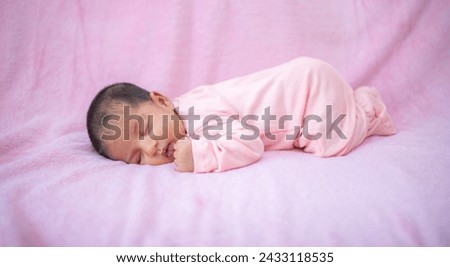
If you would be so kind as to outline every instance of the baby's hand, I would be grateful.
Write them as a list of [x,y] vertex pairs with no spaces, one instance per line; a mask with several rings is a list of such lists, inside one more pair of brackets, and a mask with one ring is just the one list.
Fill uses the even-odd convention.
[[175,170],[181,172],[193,172],[194,170],[194,164],[192,152],[192,144],[190,139],[189,138],[185,138],[176,142],[174,146],[174,155],[175,159],[174,162],[176,167]]

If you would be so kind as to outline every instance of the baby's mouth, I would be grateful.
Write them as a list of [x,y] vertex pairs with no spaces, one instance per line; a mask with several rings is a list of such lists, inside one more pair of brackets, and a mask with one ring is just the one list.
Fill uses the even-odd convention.
[[169,158],[173,155],[174,151],[173,144],[172,142],[168,144],[164,149],[164,155],[168,158]]

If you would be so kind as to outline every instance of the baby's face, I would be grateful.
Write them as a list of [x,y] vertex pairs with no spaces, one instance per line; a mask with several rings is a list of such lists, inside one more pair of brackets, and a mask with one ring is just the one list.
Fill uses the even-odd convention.
[[106,145],[108,155],[113,159],[124,161],[128,163],[141,164],[158,165],[173,162],[174,158],[173,154],[174,150],[173,145],[186,134],[184,126],[178,116],[174,111],[174,107],[170,100],[156,92],[152,92],[151,97],[153,101],[142,103],[133,108],[126,105],[119,105],[118,120],[110,120],[108,129],[115,127],[121,131],[120,137],[113,140],[104,141]]

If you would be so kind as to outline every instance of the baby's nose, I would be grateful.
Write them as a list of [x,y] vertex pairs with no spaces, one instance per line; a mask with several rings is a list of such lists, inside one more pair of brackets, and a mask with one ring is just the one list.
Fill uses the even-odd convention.
[[160,145],[161,146],[157,146],[157,154],[161,156],[165,153],[165,151],[164,146]]

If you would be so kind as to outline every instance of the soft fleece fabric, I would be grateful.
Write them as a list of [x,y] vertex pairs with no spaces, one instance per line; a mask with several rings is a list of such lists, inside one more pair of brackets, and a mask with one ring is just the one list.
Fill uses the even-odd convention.
[[[450,97],[450,2],[443,0],[417,1],[294,0],[242,1],[196,1],[100,0],[7,1],[0,1],[0,245],[7,246],[400,246],[450,246],[450,111],[448,104]],[[345,157],[320,158],[295,150],[265,152],[257,164],[221,173],[187,174],[174,172],[172,164],[157,167],[130,165],[101,158],[91,147],[85,128],[85,114],[91,100],[101,88],[115,82],[127,81],[152,90],[158,90],[172,98],[203,84],[212,84],[281,64],[299,56],[319,58],[333,65],[351,86],[371,85],[379,90],[397,128],[397,134],[387,137],[370,137]]]
[[218,172],[249,165],[260,159],[264,150],[284,150],[296,148],[323,157],[327,157],[345,155],[360,144],[367,137],[374,135],[390,135],[395,133],[395,127],[377,90],[366,86],[354,91],[332,66],[317,59],[302,57],[272,68],[212,85],[201,86],[175,99],[174,103],[181,117],[190,118],[183,120],[192,144],[195,172]]

